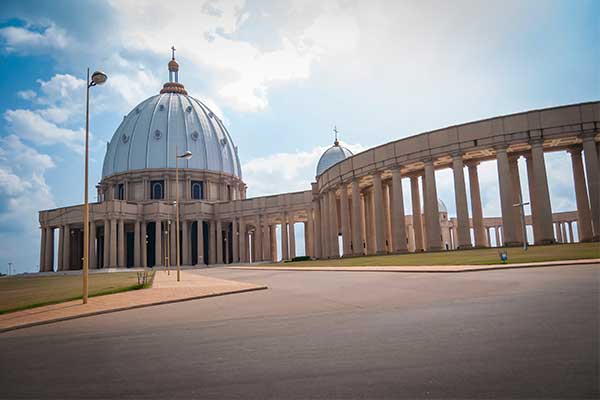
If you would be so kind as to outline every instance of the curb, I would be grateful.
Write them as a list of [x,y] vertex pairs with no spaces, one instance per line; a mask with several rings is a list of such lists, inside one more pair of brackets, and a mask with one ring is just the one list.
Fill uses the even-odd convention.
[[36,326],[43,325],[70,320],[99,315],[135,309],[173,303],[183,302],[193,300],[229,295],[268,289],[268,286],[260,286],[251,288],[241,289],[231,291],[201,295],[170,300],[166,300],[143,304],[121,307],[108,310],[104,310],[85,313],[79,315],[49,319],[49,320],[33,322],[6,328],[0,328],[0,334],[11,331]]
[[[328,267],[324,268],[320,267],[261,267],[257,266],[247,267],[226,267],[226,269],[245,270],[260,270],[283,271],[314,272],[379,272],[402,273],[447,273],[445,274],[501,270],[514,269],[537,268],[560,266],[573,266],[594,263],[600,263],[600,259],[584,259],[580,260],[551,261],[532,264],[508,264],[476,265],[466,265],[458,266],[454,269],[448,270],[423,267],[423,269],[402,269],[405,268],[421,268],[421,266],[410,266],[398,267],[395,269],[384,269],[380,267],[359,266],[353,267]],[[392,265],[388,268],[394,268]]]

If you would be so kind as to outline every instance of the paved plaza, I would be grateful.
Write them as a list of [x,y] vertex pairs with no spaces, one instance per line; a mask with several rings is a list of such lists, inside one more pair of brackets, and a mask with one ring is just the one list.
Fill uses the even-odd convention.
[[487,271],[453,274],[314,272],[214,269],[201,271],[205,276],[270,287],[266,290],[130,310],[1,333],[0,348],[0,397],[103,398],[340,398],[598,398],[599,264]]

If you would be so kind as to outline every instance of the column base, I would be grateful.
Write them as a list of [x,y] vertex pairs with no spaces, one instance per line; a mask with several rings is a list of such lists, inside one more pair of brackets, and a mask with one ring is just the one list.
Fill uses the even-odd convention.
[[398,249],[394,251],[393,254],[405,254],[409,253],[408,249]]
[[463,244],[465,245],[460,244],[459,245],[455,250],[465,250],[472,249],[475,247],[471,244]]
[[506,242],[503,244],[504,245],[499,247],[522,247],[523,245],[523,243],[521,242]]
[[374,254],[377,255],[384,255],[389,254],[385,251],[378,251]]
[[554,239],[541,239],[533,242],[536,245],[542,245],[557,244],[558,242]]

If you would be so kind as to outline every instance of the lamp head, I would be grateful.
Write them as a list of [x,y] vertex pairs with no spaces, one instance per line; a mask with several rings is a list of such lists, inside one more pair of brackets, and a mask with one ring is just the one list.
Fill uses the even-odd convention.
[[107,80],[107,75],[101,71],[96,71],[92,74],[91,79],[92,83],[95,85],[100,85],[104,84]]
[[190,159],[192,156],[192,152],[188,150],[182,154],[177,156],[179,158],[186,159]]

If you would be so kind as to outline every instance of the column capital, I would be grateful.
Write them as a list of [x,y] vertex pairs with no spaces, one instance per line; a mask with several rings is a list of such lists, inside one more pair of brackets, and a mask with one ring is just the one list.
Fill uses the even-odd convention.
[[423,159],[423,162],[426,166],[429,165],[433,166],[433,157],[427,157]]
[[451,156],[453,160],[459,158],[462,160],[463,153],[459,151],[454,151],[450,153],[450,157]]
[[507,151],[507,147],[509,147],[505,144],[497,144],[499,145],[494,145],[494,147],[493,147],[496,153],[506,153]]
[[582,146],[580,145],[575,145],[573,146],[568,148],[567,151],[569,153],[573,156],[577,156],[581,157],[582,150]]
[[480,165],[480,161],[476,160],[465,160],[464,163],[469,169],[473,169],[477,168],[478,165]]
[[544,142],[543,138],[532,138],[529,142],[532,148],[535,147],[542,147]]
[[593,141],[595,140],[596,132],[591,131],[589,132],[583,132],[581,135],[581,137],[583,141]]

